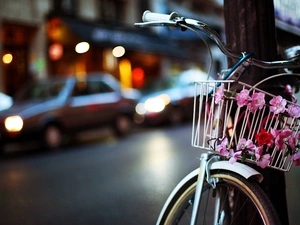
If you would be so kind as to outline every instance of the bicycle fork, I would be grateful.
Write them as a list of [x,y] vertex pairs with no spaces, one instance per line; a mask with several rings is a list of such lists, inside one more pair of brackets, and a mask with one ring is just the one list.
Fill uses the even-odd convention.
[[[200,165],[197,183],[195,194],[193,207],[191,220],[190,225],[195,225],[197,221],[198,217],[197,219],[200,204],[201,200],[203,185],[206,177],[207,182],[215,189],[216,188],[216,184],[219,180],[215,178],[211,178],[210,173],[210,167],[212,163],[218,160],[219,156],[213,153],[208,152],[210,153],[205,153],[201,154],[200,161]],[[214,219],[214,223],[215,225],[219,225],[219,224],[218,218],[220,206],[219,208],[220,202],[219,193],[216,193],[217,201],[215,207]]]

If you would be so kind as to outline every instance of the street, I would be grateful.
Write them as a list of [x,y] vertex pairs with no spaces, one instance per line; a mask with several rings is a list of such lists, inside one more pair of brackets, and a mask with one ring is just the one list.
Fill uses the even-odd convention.
[[[148,129],[139,129],[123,139],[118,139],[108,134],[103,134],[94,140],[84,140],[60,150],[50,152],[37,150],[17,151],[7,152],[0,160],[0,224],[7,225],[88,225],[98,224],[105,225],[146,225],[154,224],[161,208],[169,193],[180,180],[189,172],[198,166],[198,157],[201,151],[190,146],[191,129],[189,124],[176,127]],[[299,206],[299,195],[298,191],[299,183],[299,168],[295,168],[287,175],[288,197],[289,206],[294,206],[290,211],[290,225],[296,225],[297,213]]]

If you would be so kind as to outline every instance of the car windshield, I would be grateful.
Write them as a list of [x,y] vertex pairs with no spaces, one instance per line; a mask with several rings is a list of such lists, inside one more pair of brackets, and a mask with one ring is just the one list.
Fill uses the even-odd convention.
[[55,97],[59,94],[65,85],[65,82],[44,82],[42,83],[36,83],[28,85],[17,94],[15,98],[16,101],[22,101],[40,99],[47,99]]

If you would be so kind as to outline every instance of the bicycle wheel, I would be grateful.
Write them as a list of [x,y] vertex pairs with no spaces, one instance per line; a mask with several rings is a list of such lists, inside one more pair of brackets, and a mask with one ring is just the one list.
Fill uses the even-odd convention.
[[[250,181],[235,173],[227,171],[212,171],[211,176],[218,179],[215,190],[206,182],[204,183],[203,187],[201,203],[199,208],[197,224],[216,224],[225,225],[229,224],[234,225],[238,224],[249,225],[253,224],[257,225],[261,224],[268,225],[279,225],[280,223],[274,208],[266,195],[256,182]],[[193,204],[193,200],[197,183],[197,175],[184,184],[175,196],[167,208],[159,224],[167,225],[184,224],[190,224],[190,219],[192,212]]]

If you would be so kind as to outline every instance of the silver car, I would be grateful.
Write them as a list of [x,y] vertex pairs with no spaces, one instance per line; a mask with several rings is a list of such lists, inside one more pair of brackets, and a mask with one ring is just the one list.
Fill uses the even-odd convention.
[[115,78],[108,74],[96,73],[80,79],[74,77],[53,79],[36,82],[26,86],[15,97],[13,105],[8,109],[0,112],[0,141],[1,145],[11,142],[34,140],[38,140],[44,147],[51,148],[58,148],[63,142],[63,138],[85,130],[107,126],[111,126],[117,135],[123,135],[129,132],[132,125],[134,110],[138,97],[138,91],[130,90],[125,91],[120,88],[120,84]]

